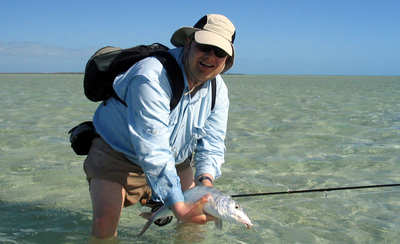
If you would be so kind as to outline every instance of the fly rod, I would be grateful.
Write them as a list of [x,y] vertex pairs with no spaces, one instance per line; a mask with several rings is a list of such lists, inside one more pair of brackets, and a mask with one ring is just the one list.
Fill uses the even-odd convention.
[[322,192],[334,191],[347,190],[359,189],[374,188],[391,187],[395,187],[400,186],[400,184],[384,184],[382,185],[374,185],[354,186],[345,187],[325,188],[314,189],[300,190],[290,190],[278,192],[257,193],[231,195],[232,198],[241,197],[246,197],[261,196],[272,195],[293,194],[301,193]]

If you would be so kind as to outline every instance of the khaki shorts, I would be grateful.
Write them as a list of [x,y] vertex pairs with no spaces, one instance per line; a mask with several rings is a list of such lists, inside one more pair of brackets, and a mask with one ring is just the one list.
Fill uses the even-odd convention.
[[[84,168],[89,184],[91,179],[95,178],[98,179],[102,179],[121,184],[125,188],[126,192],[124,207],[135,204],[140,201],[143,204],[149,201],[151,197],[151,189],[147,183],[143,172],[141,168],[127,159],[124,154],[116,151],[109,146],[101,137],[98,137],[93,140],[91,148],[85,161],[84,162]],[[188,159],[176,166],[177,172],[182,171],[190,166],[190,160]]]

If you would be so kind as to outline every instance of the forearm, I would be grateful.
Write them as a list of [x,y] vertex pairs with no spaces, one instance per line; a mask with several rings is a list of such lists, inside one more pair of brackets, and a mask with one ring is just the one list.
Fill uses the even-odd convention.
[[[165,205],[169,207],[173,205],[177,202],[183,202],[184,198],[179,180],[179,178],[173,174],[173,172],[168,173],[164,170],[158,175],[153,175],[147,174],[146,177],[148,183],[152,190],[152,196],[153,200],[160,201],[164,203]],[[145,173],[146,174],[146,170]]]

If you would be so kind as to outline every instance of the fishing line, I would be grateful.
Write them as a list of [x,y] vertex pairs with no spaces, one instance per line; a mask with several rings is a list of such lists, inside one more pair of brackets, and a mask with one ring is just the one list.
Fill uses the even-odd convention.
[[243,197],[265,196],[269,195],[273,195],[294,194],[304,193],[319,192],[327,192],[332,191],[349,190],[360,189],[373,188],[394,187],[400,186],[400,184],[383,184],[381,185],[374,185],[354,186],[344,187],[324,188],[313,189],[301,190],[291,190],[276,192],[257,193],[253,193],[241,194],[231,195],[232,198]]
[[[294,201],[287,201],[287,199],[280,198],[279,200],[277,199],[272,199],[272,200],[268,202],[268,209],[281,209],[285,207],[294,207],[308,203],[312,203],[318,201],[325,200],[338,200],[342,201],[344,199],[342,198],[337,196],[333,196],[325,195],[324,197],[314,198],[310,199],[310,198],[303,197]],[[358,197],[359,198],[360,198],[366,195],[371,196],[369,195],[396,193],[400,193],[400,191],[398,190],[386,190],[382,191],[370,191],[361,193],[360,191],[357,193],[351,195],[351,199],[354,200]],[[260,201],[260,204],[264,204],[265,201],[258,198],[258,200],[251,201],[256,204]]]

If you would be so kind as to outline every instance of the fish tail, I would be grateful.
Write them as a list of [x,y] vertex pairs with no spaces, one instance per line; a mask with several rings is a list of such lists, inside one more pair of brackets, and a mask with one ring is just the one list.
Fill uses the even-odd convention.
[[144,226],[141,231],[138,235],[139,236],[141,236],[150,226],[161,214],[163,212],[168,208],[164,206],[160,208],[155,212],[150,214],[146,212],[139,215],[142,216],[144,218],[148,219],[148,220]]
[[141,231],[138,235],[139,236],[141,236],[150,226],[153,222],[152,218],[151,220],[150,218],[146,223]]
[[148,220],[151,219],[152,215],[152,213],[150,212],[145,212],[141,213],[138,215]]

